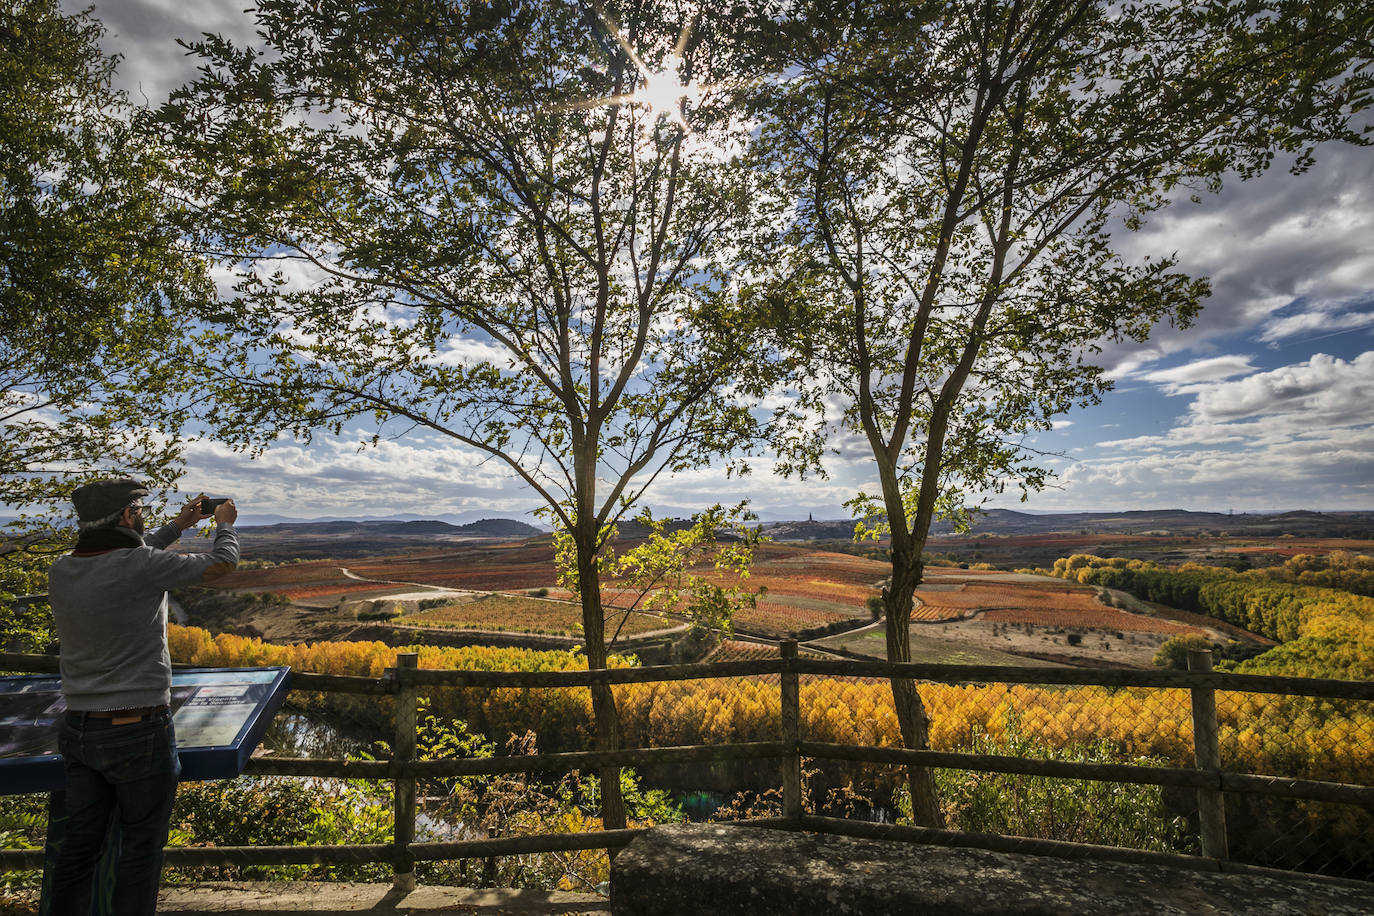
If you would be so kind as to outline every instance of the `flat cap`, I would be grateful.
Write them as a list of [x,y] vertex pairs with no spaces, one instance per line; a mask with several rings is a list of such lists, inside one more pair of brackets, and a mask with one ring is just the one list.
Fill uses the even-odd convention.
[[149,494],[149,490],[140,482],[126,478],[96,480],[77,488],[72,494],[72,502],[77,511],[79,522],[95,521],[110,516]]

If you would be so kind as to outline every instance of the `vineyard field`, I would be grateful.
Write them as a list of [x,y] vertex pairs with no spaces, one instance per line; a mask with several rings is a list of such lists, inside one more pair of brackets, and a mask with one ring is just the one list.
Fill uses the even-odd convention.
[[217,582],[219,588],[243,590],[275,591],[326,582],[348,581],[339,565],[326,562],[310,562],[262,568],[239,568]]
[[[574,636],[581,634],[581,607],[563,601],[502,595],[492,595],[478,600],[415,611],[404,615],[396,621],[401,624],[428,627],[443,627]],[[674,622],[647,614],[631,613],[620,632],[625,635],[634,635],[675,627]],[[607,630],[612,633],[620,623],[621,613],[608,613]]]
[[913,622],[942,622],[963,619],[973,616],[975,612],[974,608],[943,605],[930,603],[924,603],[913,608],[911,618]]
[[[223,620],[228,627],[280,641],[339,638],[363,616],[400,612],[394,622],[409,626],[577,636],[582,612],[558,586],[552,548],[546,536],[526,541],[448,544],[406,554],[315,561],[242,569],[223,581],[224,589],[239,593],[271,593],[290,603],[284,609],[270,602],[254,604],[240,620]],[[1102,589],[1041,575],[931,565],[912,613],[912,646],[928,645],[941,658],[961,650],[986,659],[1047,660],[1063,664],[1149,666],[1160,644],[1171,635],[1202,632],[1218,640],[1249,637],[1202,617],[1112,600],[1138,614],[1102,603]],[[738,585],[758,595],[756,607],[738,610],[733,623],[741,634],[769,639],[812,637],[828,628],[856,631],[826,638],[824,645],[878,658],[886,655],[880,627],[872,631],[868,601],[878,595],[891,566],[879,560],[793,543],[760,544],[749,577],[737,583],[707,569],[698,569],[720,585]],[[605,582],[601,600],[615,626],[622,616],[613,610],[644,603],[639,594]],[[621,637],[681,626],[686,622],[672,614],[666,626],[659,617],[636,612],[625,621]],[[455,599],[440,607],[425,607],[445,598]],[[462,604],[460,594],[476,599]]]
[[[722,640],[703,661],[709,663],[717,663],[741,661],[771,659],[779,657],[779,651],[775,646],[759,643],[740,640]],[[798,652],[799,656],[805,658],[827,658],[832,656],[802,648]]]
[[[968,657],[990,651],[985,664],[1024,664],[1036,659],[1061,664],[1149,667],[1161,644],[1171,636],[1194,633],[1222,642],[1230,638],[1256,639],[1250,635],[1206,618],[1132,601],[1137,613],[1101,603],[1102,589],[1041,576],[997,571],[932,567],[930,580],[917,589],[911,634],[913,656],[950,663],[963,652]],[[819,645],[877,658],[886,657],[886,643],[881,633],[864,632],[827,637]]]
[[349,567],[355,574],[369,578],[465,590],[518,591],[552,586],[557,580],[552,547],[541,544],[528,545],[517,543],[439,551],[431,554],[388,557],[356,561]]
[[840,607],[827,610],[790,603],[785,600],[766,597],[758,601],[757,607],[743,609],[735,615],[735,627],[742,632],[777,638],[784,637],[808,630],[854,619],[853,609]]
[[992,623],[1028,624],[1043,627],[1093,629],[1126,631],[1130,630],[1171,635],[1192,634],[1206,636],[1205,630],[1167,620],[1129,613],[1107,607],[1089,608],[1052,608],[1019,607],[991,609],[981,613],[980,619]]

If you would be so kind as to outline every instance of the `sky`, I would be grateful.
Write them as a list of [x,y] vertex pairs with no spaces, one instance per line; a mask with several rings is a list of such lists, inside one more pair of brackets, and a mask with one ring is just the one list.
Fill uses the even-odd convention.
[[[1253,511],[1374,509],[1374,148],[1319,147],[1314,168],[1294,177],[1282,163],[1250,182],[1229,181],[1220,193],[1155,214],[1140,233],[1122,233],[1118,244],[1128,256],[1178,254],[1182,270],[1211,278],[1213,293],[1191,329],[1159,327],[1146,344],[1108,348],[1101,358],[1116,386],[1098,406],[1069,412],[1029,444],[1050,453],[1057,476],[1050,487],[1021,502],[1015,492],[992,498],[987,505],[1037,512],[1180,508],[1204,511]],[[253,459],[215,443],[192,443],[182,489],[235,496],[244,518],[409,515],[525,518],[540,501],[494,461],[468,449],[421,435],[360,450],[361,434],[304,445],[286,442]],[[252,29],[241,0],[96,0],[95,15],[107,25],[106,50],[123,54],[118,81],[137,100],[156,104],[193,73],[193,65],[174,41],[208,31],[245,39]],[[783,480],[771,474],[768,460],[754,462],[754,474],[737,481],[708,468],[656,482],[649,501],[658,511],[681,514],[716,501],[748,498],[764,518],[846,518],[843,502],[873,480],[870,459],[841,436],[841,452],[829,461],[829,480]]]

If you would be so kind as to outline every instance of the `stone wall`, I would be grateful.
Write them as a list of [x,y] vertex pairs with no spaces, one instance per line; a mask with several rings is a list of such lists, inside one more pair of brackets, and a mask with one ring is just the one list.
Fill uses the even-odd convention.
[[1295,875],[1291,879],[1249,874],[1225,874],[1154,865],[1063,859],[970,849],[876,841],[724,824],[694,824],[654,828],[634,840],[612,861],[611,908],[614,916],[879,916],[883,914],[938,914],[942,916],[1112,916],[1245,914],[1249,916],[1368,916],[1374,912],[1374,885],[1338,884]]

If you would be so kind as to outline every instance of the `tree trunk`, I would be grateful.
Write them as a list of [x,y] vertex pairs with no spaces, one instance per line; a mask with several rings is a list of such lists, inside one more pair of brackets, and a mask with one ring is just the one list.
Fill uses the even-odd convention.
[[[601,605],[599,575],[596,563],[596,533],[593,523],[589,538],[585,530],[580,530],[575,534],[586,653],[589,670],[606,669],[608,655],[605,642],[603,609]],[[620,750],[621,746],[618,711],[612,689],[603,683],[591,686],[592,706],[597,735],[596,747],[600,751]],[[605,767],[600,770],[603,829],[623,829],[626,825],[626,815],[620,784],[620,767]],[[578,523],[580,529],[587,525],[580,516]]]
[[[883,594],[886,616],[887,657],[890,662],[911,662],[910,622],[915,590],[924,575],[919,553],[913,553],[910,547],[900,548],[894,543],[891,558],[893,577]],[[909,749],[927,749],[929,745],[929,721],[914,680],[906,678],[892,678],[890,683],[904,746]],[[913,821],[920,826],[943,828],[945,824],[932,769],[910,765],[907,769],[908,788],[911,796]]]

